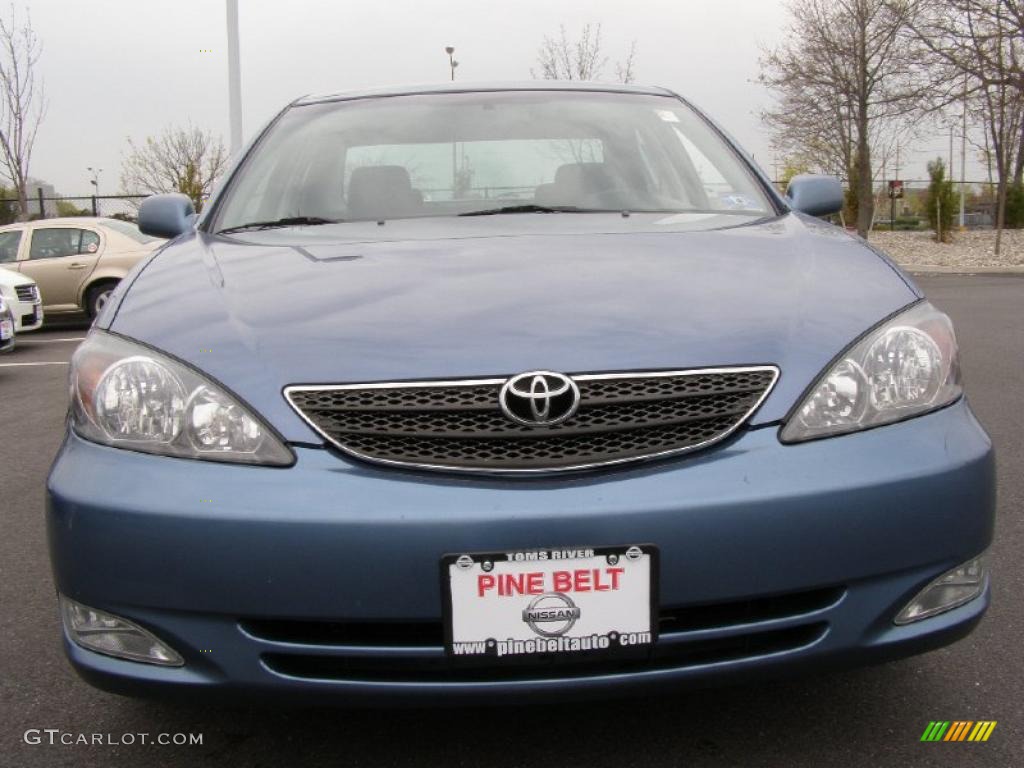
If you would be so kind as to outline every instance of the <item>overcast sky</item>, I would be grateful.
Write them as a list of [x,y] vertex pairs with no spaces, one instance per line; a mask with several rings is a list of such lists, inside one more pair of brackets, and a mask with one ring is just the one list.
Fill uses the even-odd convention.
[[[773,156],[757,116],[771,98],[757,82],[759,51],[781,40],[787,17],[782,0],[519,0],[508,2],[454,0],[351,2],[344,0],[239,0],[244,135],[248,137],[287,102],[300,95],[403,83],[439,82],[449,77],[445,44],[456,46],[457,78],[465,80],[529,80],[539,43],[565,23],[571,34],[587,21],[602,23],[606,52],[614,63],[636,39],[638,82],[672,87],[711,113],[772,173]],[[225,0],[30,0],[31,17],[44,46],[40,67],[50,106],[37,140],[31,171],[67,195],[89,193],[88,166],[101,167],[100,193],[120,191],[120,167],[127,137],[156,135],[168,124],[189,122],[228,137]],[[948,136],[917,143],[904,177],[923,178],[925,160],[948,151]],[[980,170],[968,164],[968,175],[980,179]],[[27,4],[16,0],[20,14]]]

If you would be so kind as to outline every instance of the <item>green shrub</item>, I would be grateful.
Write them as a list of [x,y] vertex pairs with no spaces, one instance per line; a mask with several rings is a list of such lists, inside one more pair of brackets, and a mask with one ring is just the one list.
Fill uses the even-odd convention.
[[958,205],[952,182],[946,178],[946,164],[941,158],[937,158],[927,164],[927,170],[931,181],[928,188],[925,204],[927,218],[931,228],[935,231],[942,242],[949,242],[952,238],[952,229],[956,210]]
[[55,203],[58,216],[65,217],[90,216],[92,212],[88,209],[80,208],[70,201],[64,200],[59,200]]
[[918,217],[909,216],[907,217],[897,217],[894,228],[898,231],[912,231],[920,229],[921,225],[921,221]]
[[0,204],[0,225],[5,225],[17,221],[18,214],[17,193],[13,190],[0,185],[0,200],[6,200]]
[[1007,196],[1005,214],[1005,227],[1016,229],[1024,228],[1024,183],[1018,182],[1007,188]]

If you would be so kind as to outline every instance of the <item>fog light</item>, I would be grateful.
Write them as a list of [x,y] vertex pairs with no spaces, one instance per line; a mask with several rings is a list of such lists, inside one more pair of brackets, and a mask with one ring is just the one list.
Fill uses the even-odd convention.
[[59,599],[62,619],[65,628],[73,640],[85,649],[109,656],[140,662],[166,666],[181,666],[184,662],[181,656],[147,631],[126,620],[105,612],[80,604],[61,595]]
[[894,624],[901,625],[908,624],[958,607],[978,597],[983,591],[988,575],[982,556],[965,563],[935,579],[916,595],[900,612],[894,620]]

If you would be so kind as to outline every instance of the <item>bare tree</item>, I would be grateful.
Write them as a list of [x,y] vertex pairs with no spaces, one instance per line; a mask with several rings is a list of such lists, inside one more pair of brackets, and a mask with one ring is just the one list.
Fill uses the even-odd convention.
[[[603,53],[602,24],[585,23],[576,41],[570,40],[565,25],[560,26],[558,37],[545,36],[538,52],[539,73],[531,68],[531,75],[537,79],[562,80],[600,80],[608,63],[608,56]],[[615,63],[616,76],[619,82],[628,83],[635,81],[635,64],[637,53],[637,44],[635,40],[631,43],[625,59]]]
[[221,139],[194,126],[168,127],[159,138],[147,137],[141,145],[129,137],[127,154],[122,163],[121,186],[130,194],[153,194],[175,191],[189,195],[198,212],[210,193],[214,182],[226,168],[227,153]]
[[961,98],[967,99],[967,108],[985,128],[985,144],[995,165],[997,185],[996,236],[995,253],[1000,253],[1009,183],[1024,174],[1024,67],[1024,0],[917,0],[918,12],[912,25],[915,35],[930,55],[931,63],[944,81],[954,84],[946,98],[948,103],[958,98],[956,84],[963,83]]
[[630,45],[626,57],[615,65],[617,80],[624,84],[629,84],[635,82],[635,62],[637,54],[637,43],[634,39]]
[[887,145],[909,124],[908,117],[921,109],[924,92],[923,69],[918,66],[913,38],[907,32],[913,5],[909,2],[888,2],[884,0],[791,0],[789,7],[791,21],[787,40],[762,56],[760,81],[778,94],[778,105],[763,116],[779,140],[811,156],[827,170],[845,172],[856,198],[858,233],[865,237],[871,226],[874,211],[872,146]]
[[0,171],[10,181],[18,198],[20,220],[28,219],[28,182],[30,162],[38,129],[45,115],[47,105],[42,83],[36,81],[36,66],[40,58],[42,47],[33,27],[27,9],[24,21],[19,21],[12,3],[10,20],[0,18]]

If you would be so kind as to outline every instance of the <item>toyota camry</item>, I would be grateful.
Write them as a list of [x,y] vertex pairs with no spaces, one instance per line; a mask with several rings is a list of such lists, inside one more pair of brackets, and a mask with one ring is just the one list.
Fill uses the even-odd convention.
[[240,155],[200,217],[184,195],[154,195],[139,210],[143,233],[173,239],[140,262],[113,292],[72,362],[67,434],[48,479],[47,522],[64,646],[74,669],[100,688],[133,695],[218,694],[335,702],[574,696],[692,685],[851,666],[915,654],[956,641],[978,624],[990,599],[984,554],[993,532],[994,464],[991,444],[964,397],[953,325],[886,256],[822,218],[840,210],[843,192],[836,178],[799,175],[781,196],[748,155],[702,111],[664,88],[531,83],[389,90],[302,97],[281,110]]

